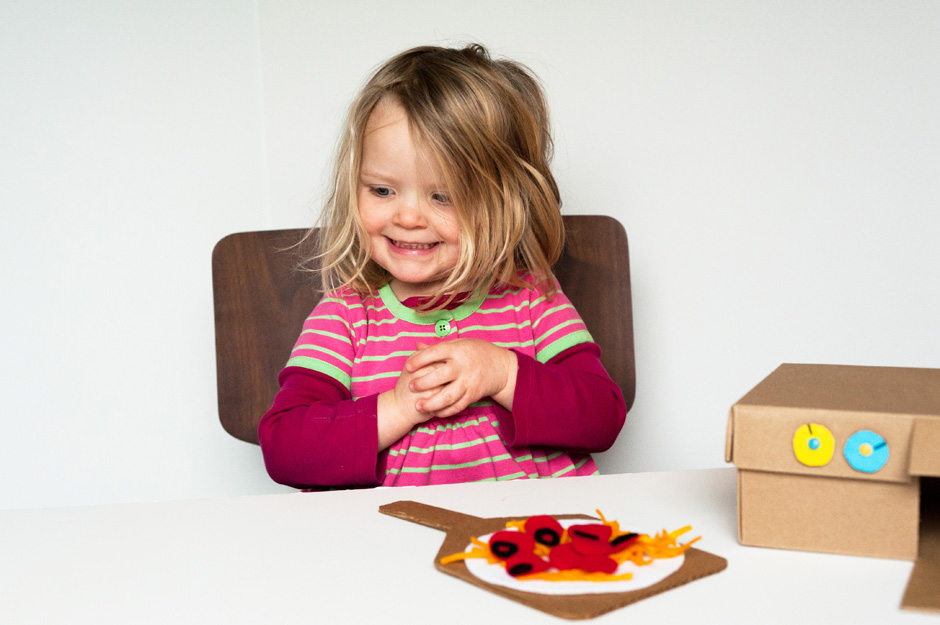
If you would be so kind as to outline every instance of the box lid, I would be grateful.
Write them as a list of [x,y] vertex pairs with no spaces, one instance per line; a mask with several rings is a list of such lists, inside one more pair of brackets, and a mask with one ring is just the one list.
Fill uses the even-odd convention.
[[[726,460],[743,469],[908,483],[913,475],[940,475],[940,396],[940,369],[827,365],[783,364],[732,406],[729,417],[726,444]],[[846,458],[846,446],[852,436],[860,431],[870,431],[883,438],[890,452],[884,465],[875,471],[867,472],[855,469]],[[794,439],[798,429],[817,425],[823,425],[832,435],[833,452],[830,460],[821,466],[807,466],[797,459],[794,449]]]

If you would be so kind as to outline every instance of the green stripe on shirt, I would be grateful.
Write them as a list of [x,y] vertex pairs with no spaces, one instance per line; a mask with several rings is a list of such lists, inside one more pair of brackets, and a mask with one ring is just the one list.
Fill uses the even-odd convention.
[[335,366],[318,359],[304,356],[297,356],[292,358],[288,361],[286,366],[296,366],[316,371],[324,374],[340,382],[347,390],[351,388],[351,383],[350,376]]
[[542,312],[538,319],[534,323],[533,328],[537,328],[546,318],[555,313],[566,310],[575,310],[572,304],[566,303],[554,307]]
[[538,362],[545,363],[562,352],[576,345],[594,342],[592,337],[587,330],[580,330],[567,335],[556,341],[548,345],[543,349],[537,352],[536,359]]
[[352,381],[357,383],[374,381],[379,379],[396,378],[401,375],[401,371],[393,370],[392,371],[365,376],[356,376],[352,378]]
[[584,326],[582,319],[571,319],[552,327],[548,332],[547,332],[535,340],[536,349],[542,343],[547,340],[551,341],[550,337],[554,334],[565,328],[573,325]]
[[310,357],[308,356],[293,356],[294,352],[301,350],[312,350],[326,354],[327,354],[337,359],[350,366],[352,366],[352,362],[340,354],[332,350],[317,344],[309,343],[298,345],[292,352],[292,358],[297,357]]
[[348,335],[345,336],[324,330],[314,329],[308,329],[302,331],[300,336],[302,337],[309,334],[311,335],[324,336],[338,340],[348,344],[351,341]]
[[469,468],[479,466],[485,464],[491,464],[512,458],[511,454],[506,453],[496,456],[483,458],[463,463],[432,465],[428,467],[404,467],[400,469],[393,468],[388,471],[395,474],[409,473],[422,474],[437,470],[455,470]]
[[449,430],[458,430],[467,427],[473,427],[487,423],[490,423],[495,429],[500,424],[495,420],[491,421],[486,415],[481,417],[455,423],[450,423],[439,425],[433,428],[422,426],[417,427],[412,433],[434,434],[438,432]]
[[390,450],[389,455],[393,457],[400,455],[413,453],[422,454],[432,453],[436,451],[450,451],[464,449],[500,440],[500,438],[496,433],[485,437],[454,444],[444,444],[436,445],[426,448],[415,447],[413,446],[403,450]]
[[529,320],[525,320],[520,323],[510,323],[499,325],[485,326],[487,325],[477,325],[458,328],[460,332],[477,331],[498,331],[518,329],[524,328],[530,326],[531,322]]
[[420,338],[437,337],[433,331],[429,331],[427,332],[402,332],[398,334],[390,336],[368,336],[363,343],[386,342],[393,342],[405,337],[416,337]]

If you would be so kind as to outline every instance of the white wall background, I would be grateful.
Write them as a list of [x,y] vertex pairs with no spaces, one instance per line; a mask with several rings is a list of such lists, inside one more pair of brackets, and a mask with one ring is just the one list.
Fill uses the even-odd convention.
[[560,0],[451,2],[240,1],[0,0],[0,391],[0,508],[222,496],[286,490],[267,480],[258,448],[231,438],[217,425],[210,260],[213,244],[230,231],[304,226],[313,222],[343,109],[369,70],[386,57],[413,44],[479,42],[530,65],[543,79],[552,102],[557,142],[556,171],[568,213],[613,214],[630,236],[638,374],[637,399],[617,446],[597,459],[607,473],[722,465],[725,417],[731,404],[782,361],[940,367],[940,4],[935,2],[643,1],[571,3]]

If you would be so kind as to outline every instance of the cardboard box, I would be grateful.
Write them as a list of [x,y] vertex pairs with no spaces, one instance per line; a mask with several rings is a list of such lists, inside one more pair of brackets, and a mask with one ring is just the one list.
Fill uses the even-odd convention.
[[918,560],[904,599],[905,607],[940,611],[940,506],[937,501],[940,479],[940,369],[783,364],[731,407],[727,430],[726,459],[738,468],[738,539],[746,545],[887,558]]

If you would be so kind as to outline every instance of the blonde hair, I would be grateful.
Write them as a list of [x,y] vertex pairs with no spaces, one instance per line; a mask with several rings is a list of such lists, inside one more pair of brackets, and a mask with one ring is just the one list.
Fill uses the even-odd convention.
[[550,168],[552,149],[548,111],[542,90],[535,76],[521,64],[508,60],[494,60],[482,45],[471,45],[458,49],[427,46],[410,49],[391,58],[373,74],[350,107],[345,132],[338,145],[331,191],[320,219],[317,250],[308,266],[319,265],[324,292],[347,286],[364,295],[388,283],[390,275],[369,257],[369,242],[359,218],[357,194],[365,128],[377,103],[391,97],[405,110],[412,131],[427,146],[441,168],[461,232],[457,264],[437,296],[450,296],[438,306],[444,305],[459,292],[483,293],[495,286],[532,287],[523,274],[530,273],[538,285],[550,295],[556,289],[551,267],[561,254],[565,238],[560,196]]

